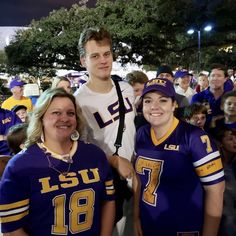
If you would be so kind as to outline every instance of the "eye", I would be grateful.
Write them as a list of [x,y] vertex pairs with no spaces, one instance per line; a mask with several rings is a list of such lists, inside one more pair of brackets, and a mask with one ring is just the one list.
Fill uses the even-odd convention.
[[74,111],[70,111],[66,113],[69,114],[67,115],[71,117],[75,116],[75,112]]
[[151,102],[150,99],[144,99],[144,101],[142,101],[146,104],[149,104]]
[[57,111],[53,111],[52,114],[55,115],[59,116],[61,113],[62,112]]
[[111,52],[107,52],[103,55],[106,57],[109,57],[111,54]]

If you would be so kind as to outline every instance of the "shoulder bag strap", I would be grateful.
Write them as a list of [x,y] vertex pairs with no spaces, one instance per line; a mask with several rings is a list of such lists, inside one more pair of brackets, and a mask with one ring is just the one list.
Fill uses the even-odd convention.
[[118,128],[117,137],[115,142],[114,145],[116,148],[116,150],[114,154],[112,155],[118,155],[118,151],[119,149],[122,145],[122,136],[124,131],[124,127],[125,111],[125,107],[124,103],[123,98],[119,84],[119,81],[115,80],[113,80],[115,84],[117,92],[119,104],[119,124]]

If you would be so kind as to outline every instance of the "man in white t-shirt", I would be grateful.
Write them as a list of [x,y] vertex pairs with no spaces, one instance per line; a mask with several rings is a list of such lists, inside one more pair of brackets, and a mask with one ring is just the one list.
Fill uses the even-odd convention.
[[[99,28],[88,28],[81,34],[79,42],[79,48],[81,64],[86,68],[89,75],[88,81],[79,88],[74,94],[78,103],[82,109],[83,114],[91,131],[91,142],[102,148],[107,155],[109,163],[117,170],[121,177],[127,179],[132,178],[134,173],[131,161],[134,149],[135,129],[134,120],[135,114],[134,109],[134,96],[132,87],[127,82],[121,81],[119,83],[123,98],[125,107],[125,126],[122,139],[122,145],[119,149],[119,156],[111,156],[115,151],[115,147],[114,145],[117,135],[119,123],[119,103],[116,88],[111,77],[112,64],[113,60],[112,47],[112,42],[110,34],[105,29]],[[118,231],[112,235],[133,235],[125,229],[128,224],[124,224],[124,217],[118,222],[117,227]],[[126,220],[132,220],[125,212]],[[133,227],[129,225],[129,231]],[[126,210],[131,208],[129,207],[125,207]]]

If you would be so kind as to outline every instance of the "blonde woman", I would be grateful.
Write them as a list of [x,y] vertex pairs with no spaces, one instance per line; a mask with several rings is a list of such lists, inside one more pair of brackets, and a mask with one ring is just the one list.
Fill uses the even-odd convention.
[[66,92],[70,93],[72,92],[71,88],[71,84],[70,80],[66,77],[55,77],[52,84],[51,88],[61,88],[65,89]]
[[21,236],[32,235],[36,236],[63,235],[76,235],[111,236],[114,220],[115,210],[113,181],[110,168],[105,155],[103,151],[94,145],[86,143],[78,139],[83,130],[83,121],[79,107],[76,104],[74,96],[61,89],[48,89],[41,95],[36,104],[27,132],[26,149],[13,157],[8,164],[1,181],[0,194],[0,217],[2,224],[2,232],[10,236]]

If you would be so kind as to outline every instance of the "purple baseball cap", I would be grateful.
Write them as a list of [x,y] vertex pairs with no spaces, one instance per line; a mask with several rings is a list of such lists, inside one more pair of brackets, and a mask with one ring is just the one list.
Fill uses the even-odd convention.
[[181,78],[185,76],[191,76],[193,75],[186,70],[180,70],[176,71],[176,72],[174,76],[175,80],[177,78]]
[[14,88],[16,86],[21,86],[25,85],[25,82],[20,79],[21,78],[17,76],[13,79],[12,80],[10,83],[10,89]]
[[150,92],[159,92],[165,95],[165,96],[175,98],[175,91],[172,81],[171,83],[168,79],[162,78],[157,78],[147,81],[144,87],[143,92],[141,97],[142,97],[146,94]]

